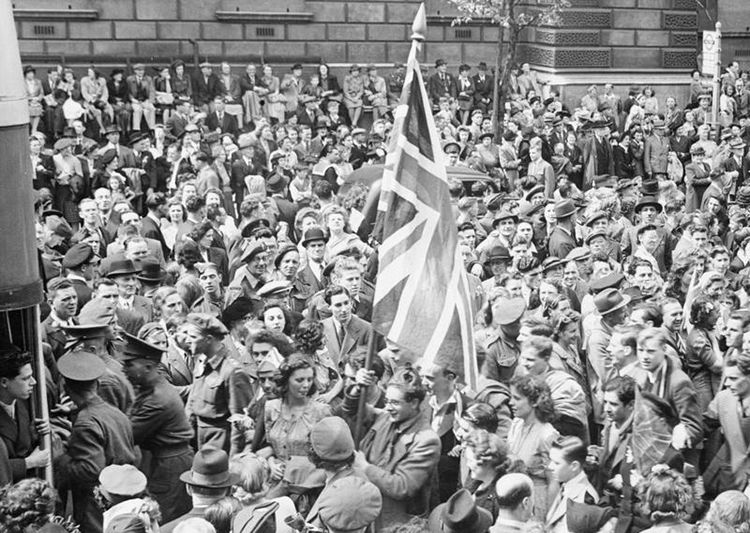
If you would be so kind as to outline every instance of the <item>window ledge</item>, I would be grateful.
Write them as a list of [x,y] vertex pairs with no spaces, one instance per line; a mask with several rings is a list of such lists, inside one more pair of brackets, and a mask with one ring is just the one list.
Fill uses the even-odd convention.
[[95,20],[99,18],[99,12],[94,9],[17,9],[13,9],[14,18],[20,20]]
[[275,22],[311,22],[314,17],[314,13],[302,12],[262,12],[240,11],[216,11],[215,15],[217,19],[221,21],[242,22],[258,22],[262,23]]

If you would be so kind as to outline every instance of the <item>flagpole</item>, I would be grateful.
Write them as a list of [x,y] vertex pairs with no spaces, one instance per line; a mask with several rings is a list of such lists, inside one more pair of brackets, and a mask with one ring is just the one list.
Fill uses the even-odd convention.
[[[423,41],[424,43],[427,28],[426,15],[424,3],[421,3],[412,25],[412,35],[411,33],[412,46],[410,51],[409,58],[416,57],[421,48]],[[359,450],[366,409],[368,392],[366,387],[362,387],[360,391],[357,414],[353,437],[357,448]],[[371,368],[372,362],[376,347],[375,338],[377,334],[375,330],[371,328],[365,363],[365,368],[368,372]],[[413,78],[412,83],[416,82]],[[404,89],[408,86],[405,84]]]

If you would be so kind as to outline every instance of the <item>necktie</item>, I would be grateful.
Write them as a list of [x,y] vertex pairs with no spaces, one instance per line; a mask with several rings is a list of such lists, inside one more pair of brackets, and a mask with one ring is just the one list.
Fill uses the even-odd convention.
[[336,329],[337,339],[340,348],[343,348],[343,344],[345,336],[345,332],[343,326],[344,325],[338,324]]
[[219,122],[222,123],[223,123],[223,113],[220,113],[218,117]]

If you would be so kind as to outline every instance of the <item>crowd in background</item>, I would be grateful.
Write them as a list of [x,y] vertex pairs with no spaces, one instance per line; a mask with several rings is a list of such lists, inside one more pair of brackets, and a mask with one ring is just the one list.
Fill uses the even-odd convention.
[[[711,123],[711,87],[695,71],[686,102],[648,87],[591,86],[577,106],[569,106],[525,64],[512,71],[499,138],[491,120],[496,79],[486,66],[459,65],[457,77],[441,59],[424,77],[446,159],[453,217],[473,298],[479,377],[475,391],[464,384],[461,353],[450,364],[422,366],[420,357],[371,330],[379,243],[373,203],[405,74],[402,64],[383,78],[374,65],[353,65],[340,83],[324,64],[312,69],[296,64],[280,78],[270,66],[248,65],[243,75],[204,62],[191,74],[180,61],[147,75],[145,65],[113,70],[107,80],[93,66],[79,81],[70,69],[51,69],[43,81],[27,66],[38,260],[47,296],[42,322],[45,368],[36,374],[29,354],[9,346],[0,351],[0,521],[6,531],[151,532],[347,531],[440,532],[629,532],[746,531],[750,526],[747,447],[750,440],[750,253],[747,73],[732,62],[722,75],[718,122]],[[28,403],[37,392],[47,396],[52,421],[35,420]],[[53,486],[39,478],[47,465],[53,465]],[[39,447],[49,435],[52,449]]]

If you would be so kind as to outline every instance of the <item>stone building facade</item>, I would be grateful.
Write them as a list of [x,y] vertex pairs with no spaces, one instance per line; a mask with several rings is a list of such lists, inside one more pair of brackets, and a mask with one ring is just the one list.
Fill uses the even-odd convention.
[[[138,61],[165,64],[178,57],[191,60],[196,56],[214,61],[224,58],[237,65],[250,61],[286,65],[298,62],[311,65],[323,59],[342,74],[349,62],[385,64],[406,60],[409,48],[410,25],[421,0],[53,0],[16,0],[14,6],[21,52],[25,61],[41,65],[61,62],[82,67],[92,61],[103,66]],[[679,88],[695,65],[698,19],[695,0],[571,0],[572,6],[564,13],[562,26],[529,29],[520,48],[520,60],[532,63],[550,83],[575,96],[587,84],[608,78],[618,84],[649,83]],[[463,61],[475,66],[481,60],[493,65],[499,28],[483,21],[457,26],[451,24],[457,12],[444,0],[427,0],[428,32],[422,59],[428,66],[441,57],[455,67]],[[534,10],[546,0],[530,0],[528,10]]]

